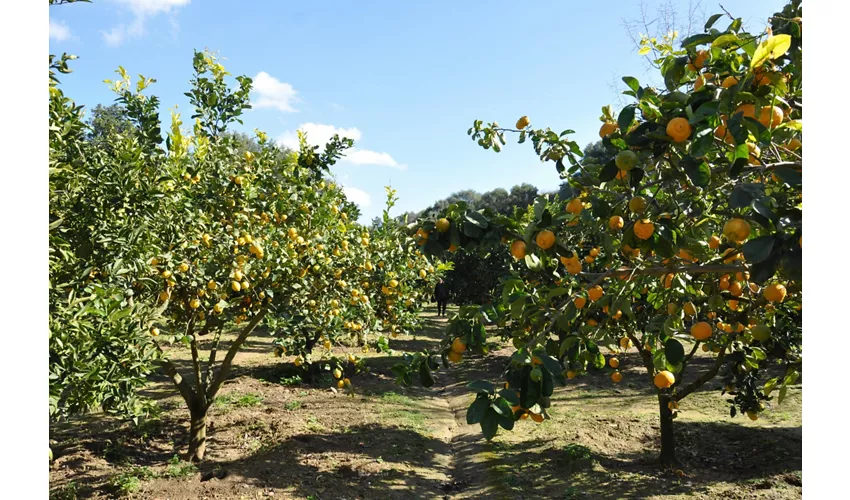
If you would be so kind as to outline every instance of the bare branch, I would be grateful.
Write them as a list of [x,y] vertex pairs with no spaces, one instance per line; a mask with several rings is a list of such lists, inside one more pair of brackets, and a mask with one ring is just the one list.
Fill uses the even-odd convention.
[[688,395],[715,377],[724,361],[727,347],[725,345],[720,351],[716,360],[712,368],[682,390],[676,392],[676,399],[679,400],[683,399]]
[[220,368],[214,378],[212,384],[208,387],[206,396],[208,401],[211,401],[226,378],[229,374],[233,361],[238,351],[244,343],[247,338],[262,320],[268,312],[266,308],[258,313],[240,333],[238,337],[234,340],[225,357]]

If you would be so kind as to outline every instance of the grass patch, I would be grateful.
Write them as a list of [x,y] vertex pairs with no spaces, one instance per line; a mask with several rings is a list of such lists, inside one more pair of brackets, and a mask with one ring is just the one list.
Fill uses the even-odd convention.
[[302,405],[301,401],[297,400],[293,400],[288,402],[284,405],[285,409],[289,411],[293,411],[299,409]]
[[121,496],[125,496],[137,492],[141,487],[142,481],[156,478],[157,474],[147,466],[136,466],[124,471],[117,475],[112,477],[109,481],[109,485]]
[[307,422],[305,427],[308,431],[316,433],[323,432],[327,429],[325,426],[321,424],[315,416],[307,416]]
[[165,471],[162,475],[162,477],[169,478],[178,478],[192,476],[198,472],[196,465],[190,462],[182,461],[178,455],[174,455],[169,461],[168,465]]
[[71,481],[67,484],[62,486],[51,491],[49,496],[50,500],[76,500],[78,492],[78,486],[75,481]]
[[381,399],[383,403],[391,404],[395,404],[405,406],[416,406],[414,400],[407,396],[393,392],[386,392],[381,395]]
[[263,401],[263,397],[258,394],[248,393],[243,395],[231,394],[217,397],[214,403],[216,407],[221,409],[238,408],[244,408],[253,407],[261,405]]

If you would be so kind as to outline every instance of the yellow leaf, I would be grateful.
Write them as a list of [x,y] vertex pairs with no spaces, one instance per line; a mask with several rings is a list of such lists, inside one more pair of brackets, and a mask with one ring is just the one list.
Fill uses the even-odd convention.
[[647,54],[651,51],[651,48],[648,46],[643,46],[645,47],[641,47],[638,52],[639,55],[643,56]]
[[786,34],[781,34],[762,41],[754,53],[750,65],[750,70],[760,66],[769,60],[778,58],[785,54],[789,50],[791,43],[791,36]]

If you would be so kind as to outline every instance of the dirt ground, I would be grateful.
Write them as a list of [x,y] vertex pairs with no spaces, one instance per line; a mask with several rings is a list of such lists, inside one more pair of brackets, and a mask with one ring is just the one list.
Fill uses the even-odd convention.
[[616,386],[604,375],[578,377],[555,391],[549,420],[539,424],[522,419],[512,433],[501,430],[491,443],[482,439],[479,427],[465,424],[466,408],[474,397],[462,381],[475,376],[497,378],[510,350],[495,351],[485,358],[468,357],[458,366],[438,373],[435,387],[405,389],[395,384],[389,367],[400,361],[400,352],[419,350],[437,343],[447,322],[430,311],[425,312],[426,327],[414,336],[401,336],[390,344],[398,352],[357,354],[369,358],[370,372],[353,377],[354,396],[332,390],[330,379],[309,385],[292,381],[290,368],[272,355],[271,336],[261,333],[251,338],[236,359],[236,369],[211,410],[206,461],[196,467],[178,459],[187,449],[188,409],[164,378],[153,379],[148,391],[163,409],[160,416],[137,427],[96,414],[51,427],[55,460],[50,465],[51,499],[132,497],[167,500],[283,498],[315,499],[406,498],[522,498],[601,499],[639,498],[658,499],[709,498],[785,499],[802,497],[802,385],[793,386],[782,405],[773,405],[756,423],[742,417],[730,418],[726,401],[715,381],[683,401],[675,425],[680,470],[664,470],[654,463],[659,447],[658,407],[636,353],[620,356],[624,381]]

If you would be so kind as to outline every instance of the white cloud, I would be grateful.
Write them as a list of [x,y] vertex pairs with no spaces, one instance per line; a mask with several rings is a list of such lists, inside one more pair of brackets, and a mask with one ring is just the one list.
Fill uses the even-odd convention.
[[365,165],[386,166],[396,168],[403,171],[407,169],[407,165],[400,164],[387,153],[383,152],[377,152],[369,150],[352,148],[346,154],[343,160],[358,165]]
[[71,36],[70,30],[66,24],[62,21],[55,21],[51,18],[49,21],[49,38],[59,41],[63,41],[69,39]]
[[[107,45],[116,46],[128,39],[141,37],[145,31],[144,27],[146,20],[160,14],[169,14],[190,3],[192,0],[112,0],[113,3],[119,4],[122,8],[130,11],[134,16],[133,22],[128,25],[122,24],[114,27],[107,31],[100,31]],[[172,18],[172,30],[176,29],[176,20]]]
[[292,105],[297,99],[297,93],[294,89],[291,84],[283,82],[261,70],[253,79],[253,83],[252,90],[255,96],[251,103],[254,108],[275,108],[282,112],[297,112]]
[[[358,128],[341,128],[331,125],[311,123],[304,123],[297,128],[307,134],[308,145],[324,147],[336,133],[342,138],[348,138],[358,142],[363,135]],[[372,151],[366,149],[352,148],[346,152],[341,161],[357,165],[385,166],[395,168],[403,171],[407,169],[407,165],[398,163],[389,153]],[[299,145],[296,131],[288,131],[278,137],[277,142],[293,150],[297,150]]]
[[[349,138],[355,141],[361,140],[362,133],[356,128],[338,128],[332,125],[319,124],[313,123],[305,123],[298,126],[298,130],[306,133],[307,137],[307,141],[309,145],[324,147],[331,138],[336,134],[343,138]],[[287,131],[278,138],[278,142],[294,150],[299,150],[299,145],[296,131]]]
[[356,204],[362,208],[370,206],[371,202],[370,195],[364,191],[350,186],[343,186],[343,191],[346,196],[348,200]]

